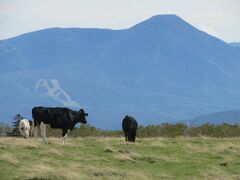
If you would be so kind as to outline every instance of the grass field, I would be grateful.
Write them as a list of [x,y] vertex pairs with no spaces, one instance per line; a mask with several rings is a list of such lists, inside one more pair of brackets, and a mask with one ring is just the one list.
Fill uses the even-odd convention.
[[21,138],[0,138],[0,179],[138,179],[229,179],[240,179],[240,138],[228,138],[224,139],[212,138],[154,138],[138,139],[135,144],[124,142],[124,138],[70,138],[66,144],[62,145],[60,139],[56,138],[49,138],[49,144],[44,144],[40,138],[35,141],[31,139],[26,140]]

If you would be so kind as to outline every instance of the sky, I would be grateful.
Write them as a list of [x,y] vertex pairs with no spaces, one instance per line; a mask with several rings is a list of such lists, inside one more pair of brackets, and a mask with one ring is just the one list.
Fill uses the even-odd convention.
[[5,39],[29,32],[52,27],[66,27],[93,28],[124,29],[132,26],[155,15],[164,14],[176,14],[186,21],[199,29],[219,38],[227,42],[240,42],[240,0],[117,0],[35,0],[0,0],[0,39]]

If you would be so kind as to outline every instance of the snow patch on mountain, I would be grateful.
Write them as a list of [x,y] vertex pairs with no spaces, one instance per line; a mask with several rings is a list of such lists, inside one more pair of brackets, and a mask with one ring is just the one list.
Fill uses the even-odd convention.
[[38,94],[42,97],[46,97],[48,96],[50,97],[55,101],[63,105],[63,106],[70,107],[80,108],[82,107],[79,102],[74,101],[71,97],[60,85],[59,81],[55,79],[40,79],[36,82],[35,87],[35,92],[40,93]]

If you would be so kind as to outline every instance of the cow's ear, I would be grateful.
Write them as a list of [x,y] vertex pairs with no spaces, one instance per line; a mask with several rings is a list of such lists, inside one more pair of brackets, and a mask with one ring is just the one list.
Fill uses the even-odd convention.
[[84,112],[84,110],[82,109],[80,109],[79,112]]
[[88,116],[88,113],[85,113],[85,116]]

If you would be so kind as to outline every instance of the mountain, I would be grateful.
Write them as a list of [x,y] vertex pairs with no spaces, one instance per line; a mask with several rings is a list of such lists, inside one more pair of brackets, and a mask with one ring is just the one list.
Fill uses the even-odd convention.
[[239,49],[240,45],[240,42],[232,42],[228,44],[234,47],[238,47]]
[[232,110],[230,111],[226,111],[220,112],[209,114],[203,115],[196,118],[192,119],[188,121],[190,125],[200,125],[202,124],[211,122],[213,124],[217,124],[228,123],[232,124],[239,123],[240,121],[240,110]]
[[130,28],[121,30],[85,28],[52,28],[29,33],[12,38],[0,41],[0,112],[1,116],[0,121],[10,122],[12,117],[18,113],[27,118],[31,118],[31,110],[33,106],[67,106],[74,109],[84,108],[89,114],[88,120],[90,124],[101,128],[112,129],[121,129],[121,120],[127,114],[134,116],[142,124],[156,124],[168,121],[175,121],[179,119],[189,119],[203,114],[212,113],[225,110],[236,109],[240,107],[240,51],[219,39],[195,28],[176,15],[156,15]]

